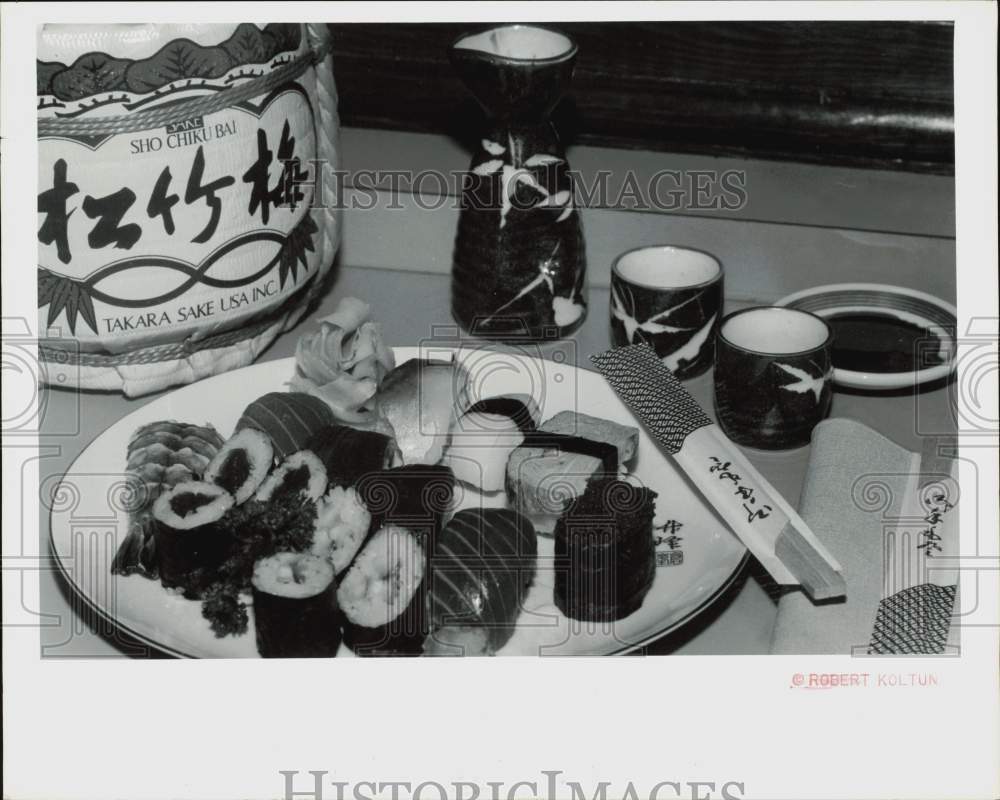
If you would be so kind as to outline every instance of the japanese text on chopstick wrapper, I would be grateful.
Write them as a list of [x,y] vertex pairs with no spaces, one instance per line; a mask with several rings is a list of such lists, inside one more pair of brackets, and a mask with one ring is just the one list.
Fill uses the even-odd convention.
[[709,467],[708,472],[715,475],[720,481],[731,481],[735,487],[734,496],[740,498],[742,507],[747,515],[747,523],[753,523],[760,519],[766,519],[773,510],[770,505],[762,504],[758,506],[754,488],[744,484],[741,476],[731,471],[732,463],[728,461],[723,461],[715,456],[708,456],[713,465]]

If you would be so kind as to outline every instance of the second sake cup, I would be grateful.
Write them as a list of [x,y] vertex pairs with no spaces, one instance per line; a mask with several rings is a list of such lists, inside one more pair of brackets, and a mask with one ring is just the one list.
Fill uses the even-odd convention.
[[657,245],[634,249],[621,254],[612,265],[610,312],[612,344],[622,346],[645,342],[652,346],[665,365],[680,379],[692,378],[705,372],[712,365],[716,336],[723,305],[723,267],[717,258],[703,251],[670,245]]
[[742,445],[765,449],[783,449],[804,446],[810,442],[812,429],[829,414],[832,398],[831,329],[822,318],[807,312],[783,307],[755,307],[732,313],[723,320],[718,336],[714,378],[716,411],[719,423],[729,438]]

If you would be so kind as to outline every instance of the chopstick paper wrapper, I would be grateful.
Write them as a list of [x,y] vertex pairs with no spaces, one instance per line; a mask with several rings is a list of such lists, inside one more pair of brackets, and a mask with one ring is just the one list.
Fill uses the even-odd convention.
[[614,349],[592,357],[594,363],[615,391],[645,425],[663,450],[672,456],[707,500],[778,584],[799,585],[814,600],[824,600],[844,596],[847,588],[839,565],[795,511],[710,418],[648,345],[632,345]]

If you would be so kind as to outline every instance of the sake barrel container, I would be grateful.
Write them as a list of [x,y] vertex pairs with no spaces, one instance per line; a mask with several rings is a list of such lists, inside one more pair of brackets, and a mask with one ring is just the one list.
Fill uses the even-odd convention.
[[39,179],[38,194],[38,292],[40,351],[47,382],[63,386],[120,391],[133,397],[249,364],[278,334],[294,325],[323,286],[339,243],[336,184],[338,118],[328,28],[323,24],[200,24],[45,25],[39,31],[37,73]]

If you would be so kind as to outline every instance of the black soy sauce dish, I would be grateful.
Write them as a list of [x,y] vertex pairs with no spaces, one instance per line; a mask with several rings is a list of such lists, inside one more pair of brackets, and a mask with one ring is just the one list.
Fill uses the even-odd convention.
[[814,287],[794,293],[778,301],[775,305],[795,308],[813,313],[827,320],[834,332],[833,361],[833,382],[842,387],[869,392],[903,391],[949,379],[956,366],[957,311],[953,305],[933,295],[906,287],[869,283],[841,283]]
[[626,251],[614,261],[611,272],[610,318],[612,342],[616,347],[645,342],[651,345],[667,367],[680,379],[693,378],[705,372],[712,364],[715,351],[715,341],[723,309],[723,267],[717,258],[703,251],[669,245],[655,245]]
[[764,449],[785,449],[803,446],[809,443],[813,429],[829,412],[832,400],[831,328],[821,317],[799,310],[775,307],[756,307],[731,313],[722,322],[716,342],[716,362],[714,376],[716,412],[720,426],[731,439],[741,445]]

